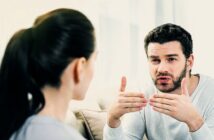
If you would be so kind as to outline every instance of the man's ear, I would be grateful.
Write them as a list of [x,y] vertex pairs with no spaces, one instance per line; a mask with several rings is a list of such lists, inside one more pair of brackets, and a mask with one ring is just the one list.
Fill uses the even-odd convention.
[[189,57],[188,59],[187,57],[187,69],[188,71],[192,69],[194,62],[194,55],[192,53]]
[[75,61],[73,75],[74,73],[74,81],[75,83],[79,83],[82,79],[84,75],[84,72],[86,63],[86,59],[84,57],[80,57],[82,58],[79,58]]

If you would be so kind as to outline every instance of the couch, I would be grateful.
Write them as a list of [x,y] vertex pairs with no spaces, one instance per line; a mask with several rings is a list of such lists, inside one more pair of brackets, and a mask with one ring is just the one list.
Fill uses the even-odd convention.
[[[85,107],[79,107],[82,105],[76,105],[75,107],[73,103],[71,106],[76,109],[73,109],[71,108],[68,112],[66,122],[67,123],[70,125],[71,125],[77,129],[86,139],[91,140],[102,140],[103,138],[103,128],[106,122],[107,115],[106,108],[107,105],[101,100],[98,103],[99,106],[93,105],[93,107],[89,107],[92,106],[92,103],[89,103],[84,106]],[[143,140],[147,140],[145,137]],[[97,107],[94,107],[95,106]]]
[[[111,91],[108,92],[113,94],[112,95],[108,94],[105,94],[108,96],[104,96],[104,94],[97,94],[96,98],[92,95],[89,94],[89,98],[88,98],[84,101],[79,101],[81,102],[75,101],[71,101],[69,109],[67,113],[67,116],[66,123],[72,126],[78,130],[86,139],[91,140],[102,140],[103,138],[103,128],[106,122],[107,114],[106,110],[108,110],[109,106],[113,101],[115,98],[117,94]],[[95,91],[98,93],[106,92],[108,90],[102,90],[100,91]],[[147,140],[145,137],[143,140]],[[100,97],[98,96],[101,95]]]

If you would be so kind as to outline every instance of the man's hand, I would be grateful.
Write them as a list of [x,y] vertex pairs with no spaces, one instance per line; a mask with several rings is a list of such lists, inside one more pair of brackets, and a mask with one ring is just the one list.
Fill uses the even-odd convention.
[[108,125],[113,128],[115,128],[119,126],[120,124],[120,120],[121,116],[122,116],[127,113],[132,112],[138,111],[145,107],[147,102],[142,93],[132,92],[125,92],[126,84],[126,77],[122,77],[121,82],[120,90],[119,95],[116,100],[111,106],[108,112]]
[[158,112],[163,113],[172,117],[178,120],[179,121],[186,123],[188,126],[190,131],[192,132],[197,130],[201,127],[203,123],[203,119],[201,115],[197,112],[196,108],[192,105],[189,95],[186,82],[186,78],[184,78],[181,83],[181,93],[180,95],[174,94],[164,94],[166,93],[160,94],[155,94],[150,100],[150,105],[153,106],[153,109]]

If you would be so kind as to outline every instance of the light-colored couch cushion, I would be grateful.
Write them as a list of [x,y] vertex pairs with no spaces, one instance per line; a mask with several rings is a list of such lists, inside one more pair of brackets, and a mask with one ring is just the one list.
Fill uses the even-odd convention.
[[[72,126],[78,130],[87,140],[102,140],[103,138],[103,129],[106,122],[107,115],[106,111],[102,111],[108,109],[110,104],[111,104],[115,97],[111,96],[112,97],[108,99],[107,97],[98,97],[97,95],[98,100],[94,100],[90,98],[82,102],[76,101],[71,101],[67,114],[67,116],[66,123]],[[113,95],[116,96],[116,93]],[[145,140],[147,139],[142,139]]]
[[88,110],[83,110],[79,111],[76,115],[84,121],[84,124],[87,130],[88,139],[91,140],[102,140],[103,138],[103,129],[106,121],[107,115],[106,111],[102,111]]
[[[83,124],[86,130],[86,138],[89,140],[103,140],[103,129],[106,122],[107,117],[107,113],[106,111],[102,111],[88,110],[84,109],[76,113],[77,118],[81,120],[83,120]],[[143,140],[147,140],[148,139],[144,136]]]

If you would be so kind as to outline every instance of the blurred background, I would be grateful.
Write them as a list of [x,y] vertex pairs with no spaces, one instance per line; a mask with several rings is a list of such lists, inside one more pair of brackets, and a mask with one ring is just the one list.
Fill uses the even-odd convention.
[[85,100],[88,108],[94,108],[94,103],[99,97],[99,101],[103,98],[111,100],[119,88],[121,76],[126,76],[128,80],[128,90],[139,90],[139,89],[147,86],[150,81],[150,77],[148,71],[146,57],[143,46],[143,41],[146,34],[155,27],[164,23],[174,23],[180,25],[192,34],[194,47],[195,62],[193,70],[193,73],[202,73],[214,77],[214,64],[212,60],[214,60],[214,46],[212,40],[214,36],[214,17],[212,13],[214,13],[214,0],[208,0],[199,1],[193,0],[53,0],[9,0],[0,0],[0,59],[2,58],[7,42],[14,32],[22,28],[26,28],[32,25],[35,18],[39,15],[56,8],[72,8],[80,11],[87,15],[94,25],[96,30],[96,43],[99,53],[97,60],[96,71],[92,82]]

